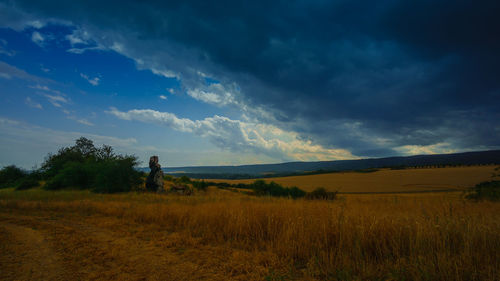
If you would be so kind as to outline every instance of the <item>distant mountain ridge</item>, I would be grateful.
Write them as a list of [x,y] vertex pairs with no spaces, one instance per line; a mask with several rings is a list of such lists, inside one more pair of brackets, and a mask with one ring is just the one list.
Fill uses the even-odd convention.
[[[375,168],[392,167],[430,166],[437,165],[472,165],[495,164],[500,164],[500,150],[484,151],[447,154],[404,156],[367,159],[306,162],[291,162],[276,164],[262,164],[231,166],[204,166],[182,167],[168,167],[162,168],[165,173],[170,174],[203,174],[216,176],[216,174],[235,174],[255,176],[259,175],[274,174],[299,173],[315,171],[336,171],[359,170]],[[144,171],[149,171],[149,168],[140,168]]]

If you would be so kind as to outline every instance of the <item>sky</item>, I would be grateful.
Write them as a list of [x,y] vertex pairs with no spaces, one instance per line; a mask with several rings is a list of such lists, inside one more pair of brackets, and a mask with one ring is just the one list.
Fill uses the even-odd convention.
[[352,0],[264,1],[97,1],[89,0],[55,1],[0,0],[0,166],[14,164],[27,169],[40,166],[47,155],[72,144],[81,136],[92,139],[96,145],[109,144],[119,153],[136,155],[145,167],[150,155],[158,155],[163,167],[211,165],[230,165],[351,159],[500,149],[500,1],[389,0],[371,1]]

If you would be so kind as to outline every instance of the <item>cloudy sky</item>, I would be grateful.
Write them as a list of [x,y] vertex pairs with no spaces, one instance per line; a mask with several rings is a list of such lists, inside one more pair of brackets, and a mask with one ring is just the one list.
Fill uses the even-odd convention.
[[346,0],[268,1],[96,1],[89,0],[57,1],[0,1],[0,166],[14,164],[27,168],[41,164],[46,154],[73,143],[80,136],[91,138],[97,144],[110,144],[120,153],[135,154],[144,162],[152,155],[159,155],[162,166],[243,164],[346,159],[497,149],[500,145],[500,1],[387,0],[375,1]]

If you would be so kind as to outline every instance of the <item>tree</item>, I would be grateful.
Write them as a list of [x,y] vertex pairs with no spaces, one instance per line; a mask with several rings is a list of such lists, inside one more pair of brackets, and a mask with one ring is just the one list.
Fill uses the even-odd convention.
[[96,155],[98,159],[104,160],[113,159],[115,156],[114,152],[112,147],[107,145],[103,145],[102,148],[96,150]]
[[84,137],[81,137],[75,141],[75,145],[70,149],[72,149],[78,152],[84,157],[90,157],[95,156],[97,150],[93,143],[93,141]]

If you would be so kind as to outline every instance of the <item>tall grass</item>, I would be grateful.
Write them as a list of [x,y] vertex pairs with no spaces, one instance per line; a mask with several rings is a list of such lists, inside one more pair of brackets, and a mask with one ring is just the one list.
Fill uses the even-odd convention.
[[286,272],[291,276],[324,280],[498,280],[500,276],[500,204],[493,202],[469,202],[456,195],[406,195],[392,196],[384,195],[346,196],[335,202],[279,199],[272,198],[230,197],[219,200],[219,196],[200,196],[186,197],[145,194],[113,195],[93,195],[85,192],[80,199],[62,197],[58,199],[29,200],[29,196],[22,198],[5,191],[0,194],[0,208],[14,208],[95,214],[117,217],[140,224],[155,224],[167,230],[198,238],[205,244],[224,245],[250,251],[272,252],[280,261],[269,266],[280,272]]

